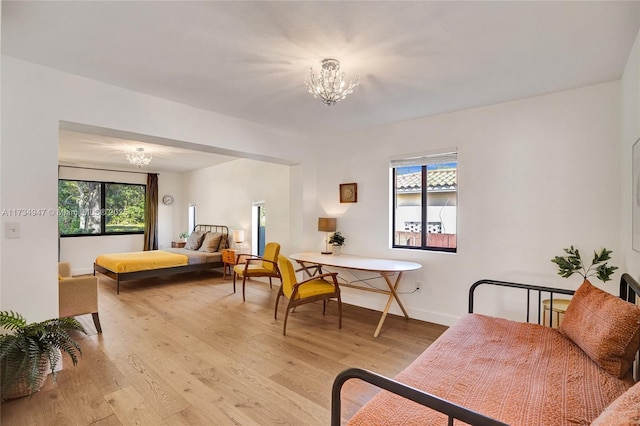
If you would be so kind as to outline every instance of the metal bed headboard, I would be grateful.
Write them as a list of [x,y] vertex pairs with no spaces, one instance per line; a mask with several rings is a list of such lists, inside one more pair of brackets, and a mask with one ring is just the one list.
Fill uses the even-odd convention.
[[202,224],[198,224],[194,227],[193,231],[215,232],[218,232],[227,235],[229,234],[229,229],[227,226],[223,225],[212,225]]
[[[487,278],[476,282],[470,287],[469,294],[469,298],[468,313],[474,313],[474,304],[475,290],[482,285],[488,285],[515,288],[526,290],[526,315],[525,322],[531,322],[531,299],[532,293],[537,296],[537,324],[542,324],[542,296],[548,294],[550,301],[549,311],[553,313],[553,303],[555,294],[572,295],[576,292],[573,290],[563,289],[519,283],[491,280]],[[553,314],[550,318],[549,326],[553,326]]]
[[202,224],[198,224],[194,226],[193,231],[214,232],[223,234],[225,243],[225,248],[229,247],[231,243],[229,233],[229,228],[224,225],[214,225]]
[[[625,273],[621,276],[620,283],[620,290],[619,295],[621,299],[633,304],[640,304],[640,283],[627,273]],[[640,351],[636,353],[636,355],[632,373],[635,381],[640,381]]]

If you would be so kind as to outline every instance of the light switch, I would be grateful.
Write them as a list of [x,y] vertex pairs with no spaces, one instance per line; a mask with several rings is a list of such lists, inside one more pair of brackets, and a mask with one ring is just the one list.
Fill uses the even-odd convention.
[[4,227],[4,234],[6,239],[17,239],[21,238],[20,226],[20,222],[5,222]]

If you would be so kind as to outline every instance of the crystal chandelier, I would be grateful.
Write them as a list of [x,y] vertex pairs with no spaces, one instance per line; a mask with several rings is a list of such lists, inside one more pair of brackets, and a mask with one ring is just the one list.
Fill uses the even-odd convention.
[[344,72],[339,72],[340,68],[340,64],[338,60],[334,59],[324,59],[322,62],[322,68],[317,78],[311,67],[309,77],[304,81],[314,98],[319,98],[325,105],[330,106],[346,98],[346,96],[352,93],[354,88],[359,84],[359,75],[352,81],[347,84],[344,80]]
[[127,158],[130,163],[140,168],[149,164],[153,156],[145,154],[143,148],[136,148],[136,151],[132,153],[126,153]]

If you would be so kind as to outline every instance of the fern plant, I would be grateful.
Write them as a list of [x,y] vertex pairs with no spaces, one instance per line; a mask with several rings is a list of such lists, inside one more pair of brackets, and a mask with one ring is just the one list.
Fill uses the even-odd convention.
[[600,253],[594,251],[594,255],[590,265],[586,267],[581,257],[579,250],[572,247],[564,249],[566,256],[556,256],[550,261],[558,265],[558,274],[563,277],[567,278],[576,273],[582,276],[585,280],[592,276],[595,276],[602,281],[605,282],[611,279],[610,277],[618,267],[608,265],[607,261],[611,259],[611,255],[612,251],[603,248]]
[[0,335],[0,387],[5,391],[26,377],[29,389],[28,396],[38,391],[47,373],[40,368],[44,358],[48,361],[55,381],[57,372],[55,368],[60,359],[62,353],[67,353],[75,366],[78,361],[78,355],[81,355],[81,349],[78,343],[68,334],[75,330],[86,334],[84,327],[76,319],[64,317],[28,324],[23,316],[12,311],[0,311],[0,326],[10,334]]

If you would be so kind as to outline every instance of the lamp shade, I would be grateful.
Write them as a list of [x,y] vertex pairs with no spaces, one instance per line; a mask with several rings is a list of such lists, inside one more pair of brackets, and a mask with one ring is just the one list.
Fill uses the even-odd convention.
[[234,230],[233,233],[233,238],[234,242],[238,242],[240,243],[244,241],[244,230]]
[[325,218],[322,217],[318,218],[318,231],[325,232],[335,232],[336,230],[336,222],[337,222],[336,218]]

